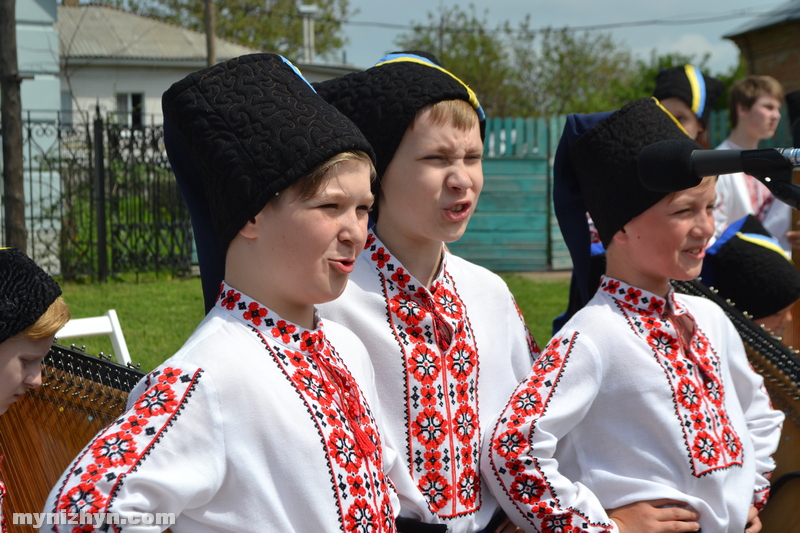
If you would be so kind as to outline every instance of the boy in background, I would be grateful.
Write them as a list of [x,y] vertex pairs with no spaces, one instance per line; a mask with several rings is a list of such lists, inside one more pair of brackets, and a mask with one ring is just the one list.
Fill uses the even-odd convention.
[[[781,117],[781,103],[785,94],[779,82],[770,76],[757,76],[753,75],[738,81],[732,86],[729,96],[731,135],[715,149],[722,150],[746,150],[758,148],[759,141],[769,139],[774,135]],[[786,233],[791,229],[791,208],[783,202],[777,201],[767,187],[751,176],[741,173],[719,175],[716,186],[718,202],[714,209],[715,227],[715,238],[719,237],[730,224],[750,214],[754,215],[769,233],[777,238],[784,250],[791,251],[790,239],[795,237]]]
[[662,69],[657,75],[654,97],[658,99],[662,106],[675,117],[690,137],[707,146],[707,139],[708,123],[711,111],[724,90],[724,84],[720,80],[704,74],[698,68],[691,65]]

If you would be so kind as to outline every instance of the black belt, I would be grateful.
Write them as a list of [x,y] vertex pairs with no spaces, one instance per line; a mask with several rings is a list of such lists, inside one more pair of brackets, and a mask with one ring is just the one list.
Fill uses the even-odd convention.
[[[401,517],[396,517],[396,526],[398,533],[447,533],[448,529],[447,524],[432,524],[413,519]],[[505,513],[502,509],[498,509],[495,513],[490,521],[484,529],[478,533],[494,533],[501,524],[505,521],[507,517]]]

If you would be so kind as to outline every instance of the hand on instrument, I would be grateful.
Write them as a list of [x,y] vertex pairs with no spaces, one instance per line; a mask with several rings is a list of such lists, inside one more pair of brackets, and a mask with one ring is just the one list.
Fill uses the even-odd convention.
[[620,533],[678,533],[682,532],[689,533],[697,531],[701,527],[696,521],[699,517],[699,513],[691,509],[684,508],[685,503],[667,499],[640,501],[613,509],[607,511],[608,515],[617,525]]
[[762,527],[758,514],[759,512],[757,508],[752,505],[749,510],[748,515],[745,533],[758,533],[761,531]]

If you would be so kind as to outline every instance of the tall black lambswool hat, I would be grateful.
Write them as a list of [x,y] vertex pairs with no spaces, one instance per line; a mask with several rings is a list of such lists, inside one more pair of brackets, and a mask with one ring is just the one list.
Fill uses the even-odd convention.
[[0,343],[21,332],[36,322],[45,312],[61,293],[59,285],[32,260],[20,250],[12,248],[1,248],[0,253]]
[[754,216],[749,215],[730,225],[707,252],[707,257],[713,269],[713,284],[721,296],[732,301],[738,309],[745,311],[757,319],[765,318],[776,313],[794,303],[800,296],[800,274],[780,245]]
[[355,125],[332,105],[322,99],[289,61],[277,54],[253,54],[238,57],[191,74],[168,89],[161,98],[166,124],[179,138],[191,163],[179,167],[192,169],[191,175],[179,175],[181,168],[174,168],[179,181],[201,180],[201,192],[221,247],[225,250],[238,231],[265,206],[270,198],[338,153],[359,150],[374,156],[369,144]]
[[670,139],[687,141],[686,134],[673,117],[654,98],[643,98],[630,103],[612,114],[577,138],[569,147],[569,161],[577,176],[581,194],[604,246],[608,247],[613,235],[626,224],[665,197],[668,193],[648,190],[640,182],[637,165],[637,157],[643,148],[655,142]]
[[434,55],[418,51],[392,53],[384,57],[373,68],[315,84],[318,93],[355,122],[374,148],[377,158],[377,173],[379,178],[383,176],[407,129],[413,121],[418,111],[428,105],[447,100],[465,100],[475,108],[479,118],[481,137],[485,135],[485,115],[474,92],[453,74],[443,68]]
[[723,92],[725,87],[722,81],[704,74],[697,68],[691,65],[663,69],[657,74],[654,96],[660,100],[672,97],[676,97],[684,101],[701,122],[706,126],[712,109]]

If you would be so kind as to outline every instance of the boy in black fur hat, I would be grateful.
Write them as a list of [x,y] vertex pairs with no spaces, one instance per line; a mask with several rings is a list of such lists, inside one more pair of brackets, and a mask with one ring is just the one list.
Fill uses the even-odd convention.
[[482,159],[485,118],[474,92],[425,52],[402,52],[389,55],[369,69],[315,85],[320,94],[355,122],[376,150],[378,177],[373,225],[366,246],[342,297],[321,307],[321,314],[347,326],[364,341],[374,365],[382,405],[386,406],[387,433],[401,452],[403,475],[391,477],[402,502],[397,528],[403,533],[448,531],[458,533],[513,531],[479,473],[479,452],[487,424],[529,368],[538,351],[505,283],[496,275],[449,253],[445,244],[461,238],[476,207],[483,184]]
[[707,252],[708,257],[703,267],[701,278],[704,283],[717,289],[720,296],[733,302],[737,309],[749,314],[756,323],[763,326],[776,336],[780,336],[792,320],[791,308],[800,297],[800,274],[791,259],[781,247],[777,240],[769,234],[754,216],[749,215],[730,226]]
[[[60,286],[32,260],[20,250],[11,248],[0,248],[0,415],[6,412],[11,404],[23,396],[27,390],[39,387],[41,383],[41,364],[51,347],[56,333],[70,318],[69,308],[62,298]],[[0,478],[0,520],[2,531],[6,531],[2,513],[2,500],[6,493],[6,487]]]
[[[333,532],[352,531],[393,532],[396,496],[384,472],[393,461],[393,452],[382,445],[377,429],[377,403],[371,368],[364,346],[351,332],[318,316],[314,305],[337,298],[367,237],[367,216],[371,203],[372,149],[352,122],[319,97],[289,61],[275,54],[254,54],[233,59],[197,72],[174,84],[163,96],[168,152],[178,179],[210,219],[217,249],[224,251],[224,278],[217,279],[217,302],[181,349],[138,384],[129,397],[129,410],[94,438],[73,462],[51,493],[44,512],[93,519],[84,530],[104,530],[105,512],[125,521],[125,532],[161,531],[171,525],[173,533],[283,531]],[[52,525],[54,531],[74,531],[72,524]]]
[[[759,532],[758,509],[766,502],[769,480],[783,416],[770,406],[761,378],[749,366],[739,335],[720,308],[708,300],[673,293],[669,279],[693,280],[700,272],[706,246],[713,233],[712,210],[715,198],[713,178],[707,178],[697,187],[668,194],[645,190],[638,177],[637,155],[647,144],[668,139],[685,139],[685,133],[654,99],[642,99],[625,106],[558,148],[568,152],[569,168],[557,176],[576,197],[570,216],[584,226],[587,207],[607,249],[607,268],[594,297],[555,335],[498,418],[483,458],[484,478],[491,485],[511,519],[529,532],[694,532]],[[581,130],[585,116],[570,116],[565,130]]]

